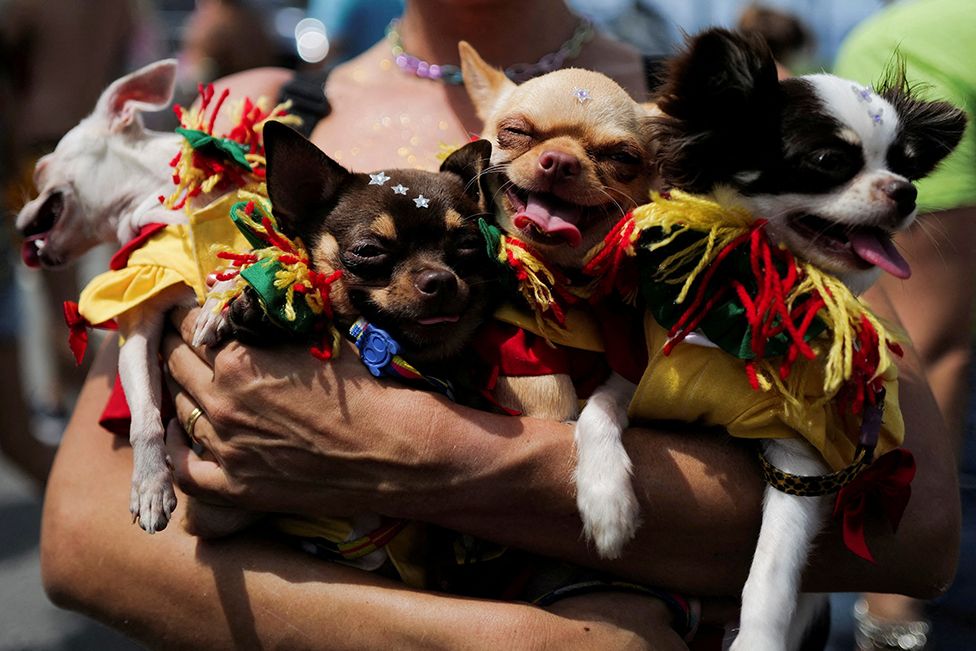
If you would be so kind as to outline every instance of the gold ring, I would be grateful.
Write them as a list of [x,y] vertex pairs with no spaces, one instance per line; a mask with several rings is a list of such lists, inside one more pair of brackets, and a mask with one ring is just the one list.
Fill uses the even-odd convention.
[[193,410],[184,423],[184,429],[190,438],[196,441],[196,440],[193,434],[193,430],[197,421],[204,412],[198,405]]

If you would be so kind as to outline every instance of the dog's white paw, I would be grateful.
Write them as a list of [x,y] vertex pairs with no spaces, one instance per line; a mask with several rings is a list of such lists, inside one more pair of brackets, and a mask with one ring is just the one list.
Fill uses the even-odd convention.
[[595,392],[581,413],[574,434],[577,456],[576,474],[577,504],[583,523],[584,536],[593,542],[600,556],[613,559],[620,556],[623,546],[634,536],[639,524],[639,505],[631,483],[632,463],[622,443],[622,434],[627,424],[627,406],[634,385],[614,373],[610,379]]
[[165,461],[164,455],[160,454],[142,464],[138,464],[133,473],[130,495],[130,511],[142,529],[151,534],[165,529],[177,504],[177,500],[174,489],[170,470]]
[[583,523],[583,531],[586,538],[594,543],[599,554],[605,558],[614,559],[619,557],[625,544],[633,538],[639,525],[639,505],[630,483],[629,474],[611,481],[606,478],[595,481],[577,481],[577,504]]
[[218,299],[208,298],[203,305],[195,324],[192,345],[197,346],[203,345],[213,346],[221,340],[227,326],[227,321],[222,310],[217,312]]

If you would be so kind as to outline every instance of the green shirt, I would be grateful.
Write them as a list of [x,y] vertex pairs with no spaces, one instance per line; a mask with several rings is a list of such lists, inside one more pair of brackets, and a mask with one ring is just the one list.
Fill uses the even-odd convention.
[[903,0],[862,23],[849,35],[838,54],[834,70],[837,75],[866,84],[876,84],[883,76],[884,70],[893,62],[896,51],[905,60],[909,83],[924,99],[944,99],[965,110],[969,119],[969,125],[957,149],[928,177],[918,183],[920,210],[926,212],[976,204],[976,128],[973,124],[976,113],[976,0]]

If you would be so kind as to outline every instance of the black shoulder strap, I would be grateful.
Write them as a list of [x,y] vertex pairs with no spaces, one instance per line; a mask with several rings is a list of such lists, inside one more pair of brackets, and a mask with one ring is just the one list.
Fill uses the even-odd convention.
[[660,55],[642,55],[648,93],[653,94],[662,83],[667,61],[667,57]]
[[331,112],[331,107],[324,93],[324,86],[332,67],[310,71],[299,71],[282,87],[279,97],[279,101],[292,100],[292,106],[290,112],[302,119],[302,125],[296,129],[308,137],[317,123]]

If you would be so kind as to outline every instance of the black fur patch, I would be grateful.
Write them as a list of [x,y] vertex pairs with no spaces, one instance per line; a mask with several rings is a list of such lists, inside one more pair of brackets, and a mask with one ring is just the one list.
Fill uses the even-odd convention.
[[928,174],[958,145],[966,128],[967,118],[963,111],[944,101],[926,101],[919,99],[917,89],[910,87],[907,80],[904,61],[897,59],[889,67],[878,86],[878,93],[893,105],[899,115],[901,127],[895,142],[889,149],[887,159],[891,170],[911,180],[916,180]]
[[[855,177],[864,167],[864,156],[860,146],[839,137],[845,126],[831,115],[810,81],[798,77],[778,82],[772,55],[760,38],[712,28],[689,40],[686,50],[671,62],[657,103],[666,115],[654,121],[654,136],[658,145],[659,170],[668,185],[692,192],[708,192],[718,184],[730,185],[747,195],[799,193],[820,194],[839,188]],[[959,143],[966,125],[965,114],[948,103],[919,100],[906,83],[903,64],[889,69],[878,93],[895,107],[902,126],[886,156],[890,170],[913,181],[926,175]]]

